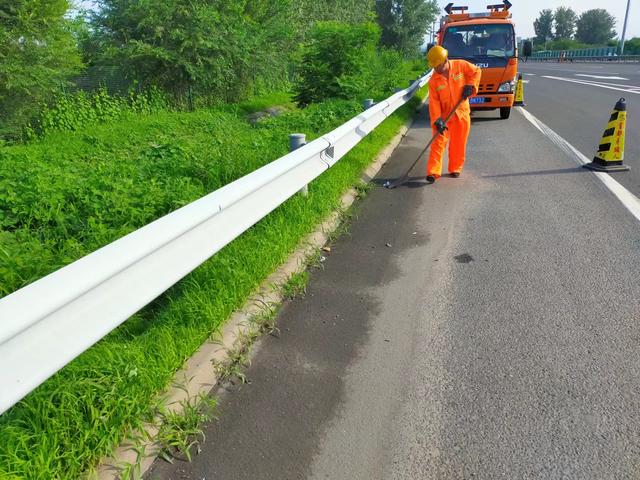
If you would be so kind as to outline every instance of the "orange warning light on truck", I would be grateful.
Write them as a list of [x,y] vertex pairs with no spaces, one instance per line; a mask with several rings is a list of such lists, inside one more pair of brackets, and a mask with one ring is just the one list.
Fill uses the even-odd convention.
[[[518,52],[516,41],[515,28],[510,11],[512,5],[508,0],[504,0],[502,5],[487,5],[487,11],[480,13],[468,13],[468,6],[455,6],[451,2],[445,9],[447,15],[442,18],[438,36],[438,43],[448,50],[450,59],[463,59],[476,65],[483,70],[478,94],[470,99],[471,110],[492,110],[499,109],[501,118],[505,119],[509,118],[514,102],[516,79],[518,71]],[[524,56],[530,56],[531,44],[525,41]]]

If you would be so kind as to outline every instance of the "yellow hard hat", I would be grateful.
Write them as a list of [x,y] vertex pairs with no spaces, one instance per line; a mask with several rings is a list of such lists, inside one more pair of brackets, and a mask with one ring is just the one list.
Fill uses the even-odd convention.
[[435,68],[445,63],[448,57],[448,51],[440,45],[436,45],[429,50],[427,54],[427,60],[430,68]]

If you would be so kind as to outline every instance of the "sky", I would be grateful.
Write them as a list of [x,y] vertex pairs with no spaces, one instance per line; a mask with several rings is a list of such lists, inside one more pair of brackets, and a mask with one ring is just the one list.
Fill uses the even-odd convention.
[[[587,10],[598,8],[603,8],[607,10],[617,19],[616,30],[621,37],[624,20],[627,0],[566,0],[510,0],[513,5],[511,9],[516,27],[517,36],[527,38],[534,36],[533,22],[539,16],[539,12],[544,9],[555,9],[560,6],[571,7],[578,15]],[[627,39],[634,37],[640,37],[640,0],[632,0],[627,28]],[[460,0],[453,2],[457,5],[469,6],[471,12],[486,11],[487,4],[499,4],[501,0]],[[451,0],[439,0],[439,4],[444,8]]]

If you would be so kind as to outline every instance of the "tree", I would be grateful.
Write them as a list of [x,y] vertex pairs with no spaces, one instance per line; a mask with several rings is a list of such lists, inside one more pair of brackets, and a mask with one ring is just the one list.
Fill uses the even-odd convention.
[[181,0],[100,0],[100,11],[93,16],[92,23],[103,52],[100,63],[119,65],[135,79],[145,85],[154,85],[182,97],[194,89],[208,96],[235,101],[247,90],[254,79],[264,74],[286,75],[286,54],[292,46],[292,30],[287,23],[287,15],[291,4],[289,0],[276,2],[268,0],[192,0],[188,2]]
[[379,23],[382,29],[382,36],[381,41],[382,45],[396,49],[406,55],[412,55],[416,53],[424,42],[424,38],[439,11],[438,0],[376,0],[376,9]]
[[537,42],[546,42],[547,39],[553,38],[553,27],[554,15],[552,9],[545,9],[540,12],[539,16],[534,22],[534,27],[536,35]]
[[69,21],[64,17],[71,5],[68,0],[12,0],[0,2],[0,118],[4,119],[0,127],[0,135],[11,137],[19,135],[21,128],[35,112],[41,102],[48,100],[54,90],[58,88],[67,80],[68,76],[79,71],[81,63],[76,43],[72,34]]
[[637,37],[632,39],[625,41],[625,46],[624,53],[628,55],[640,55],[640,38],[638,37]]
[[571,39],[573,38],[576,26],[577,14],[569,7],[558,7],[555,12],[554,16],[555,24],[555,39]]
[[616,23],[615,18],[604,9],[593,9],[582,13],[577,21],[576,39],[581,42],[593,45],[605,45],[607,41],[614,38],[617,34],[614,28]]

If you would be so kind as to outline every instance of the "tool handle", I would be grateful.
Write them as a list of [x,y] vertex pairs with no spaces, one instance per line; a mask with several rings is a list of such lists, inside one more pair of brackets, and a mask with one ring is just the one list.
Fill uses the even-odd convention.
[[[459,107],[465,100],[464,98],[461,98],[455,106],[444,120],[445,124],[449,124],[448,123],[455,113]],[[436,132],[423,150],[418,157],[418,159],[428,150],[431,145],[440,134],[439,132]],[[414,165],[415,167],[415,162]]]
[[457,104],[455,106],[444,120],[445,124],[447,124],[453,116],[454,114],[460,106],[466,99],[462,97],[461,97]]

